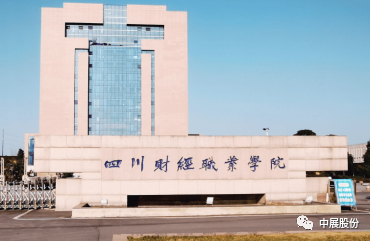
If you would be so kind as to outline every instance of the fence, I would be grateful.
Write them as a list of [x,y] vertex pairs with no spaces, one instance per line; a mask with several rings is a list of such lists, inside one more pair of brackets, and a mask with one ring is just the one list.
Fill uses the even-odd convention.
[[33,181],[16,183],[14,182],[10,183],[6,182],[4,184],[0,184],[0,210],[11,210],[34,209],[55,208],[56,200],[56,179],[54,178],[52,179],[40,178]]

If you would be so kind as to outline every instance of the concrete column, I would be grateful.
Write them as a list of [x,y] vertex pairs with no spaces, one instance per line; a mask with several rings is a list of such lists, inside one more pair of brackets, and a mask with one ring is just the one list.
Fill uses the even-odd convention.
[[151,54],[141,54],[141,109],[141,134],[144,135],[151,135]]
[[87,52],[83,52],[85,53],[78,53],[79,55],[78,72],[78,130],[78,135],[88,135],[88,81],[89,76],[88,73],[88,65],[89,67],[88,59],[89,57]]

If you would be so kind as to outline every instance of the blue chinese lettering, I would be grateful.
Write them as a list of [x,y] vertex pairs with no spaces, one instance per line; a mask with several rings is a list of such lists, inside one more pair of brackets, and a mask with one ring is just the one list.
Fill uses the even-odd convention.
[[238,160],[235,156],[231,157],[230,155],[230,159],[227,159],[230,161],[224,162],[229,164],[228,167],[228,171],[231,170],[233,172],[234,169],[238,169],[235,167],[237,165],[236,161]]
[[110,162],[106,161],[104,165],[105,165],[105,168],[119,168],[121,163],[122,163],[122,160],[114,160]]
[[249,167],[254,169],[251,171],[255,172],[256,171],[256,167],[258,167],[258,162],[263,162],[259,160],[259,156],[251,156],[250,160],[251,161],[247,164],[251,166]]
[[[140,166],[140,159],[138,159],[132,158],[132,169],[134,166],[136,162],[138,166],[139,164]],[[141,171],[143,171],[143,168],[144,156],[142,156],[141,167]]]
[[153,171],[155,171],[159,169],[162,171],[167,172],[167,165],[169,161],[168,160],[168,155],[166,161],[163,161],[163,159],[159,159],[159,160],[155,162],[155,166],[157,168]]
[[183,170],[181,169],[186,170],[193,169],[195,168],[191,167],[193,165],[192,161],[192,157],[186,158],[183,159],[183,157],[178,161],[177,165],[178,163],[178,170],[176,171]]
[[202,161],[203,163],[202,162],[202,167],[199,169],[201,169],[205,168],[205,172],[208,169],[214,168],[213,169],[216,171],[219,169],[215,168],[215,164],[216,164],[213,160],[212,158],[208,158],[210,159],[206,159]]
[[271,159],[271,170],[273,169],[273,165],[275,169],[277,166],[281,169],[284,169],[285,168],[285,164],[282,165],[284,166],[280,166],[280,162],[283,161],[283,158],[280,158],[279,155],[277,159],[274,159],[276,158]]

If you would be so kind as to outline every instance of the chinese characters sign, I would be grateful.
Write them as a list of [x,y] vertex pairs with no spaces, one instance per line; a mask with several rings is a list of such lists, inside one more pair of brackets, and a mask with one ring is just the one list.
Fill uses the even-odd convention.
[[[217,172],[221,168],[226,168],[226,170],[232,172],[237,170],[237,165],[247,165],[252,172],[258,172],[261,165],[270,165],[272,171],[276,169],[277,170],[285,168],[284,159],[279,157],[268,160],[264,160],[259,157],[261,156],[250,156],[249,160],[239,160],[236,156],[232,155],[227,160],[223,160],[219,167],[216,161],[211,157],[195,161],[193,157],[186,157],[182,156],[178,161],[174,160],[177,166],[177,171],[191,171],[195,169],[203,169],[206,171]],[[154,172],[158,171],[167,172],[172,169],[167,166],[171,161],[168,155],[166,158],[161,158],[157,160],[153,160],[153,164],[145,164],[148,165],[153,165]],[[140,168],[142,173],[144,169],[144,161],[145,157],[141,155],[141,158],[131,158],[131,168],[136,169]],[[119,168],[123,160],[115,160],[111,161],[106,161],[104,164],[105,168]],[[148,159],[146,162],[148,163]]]

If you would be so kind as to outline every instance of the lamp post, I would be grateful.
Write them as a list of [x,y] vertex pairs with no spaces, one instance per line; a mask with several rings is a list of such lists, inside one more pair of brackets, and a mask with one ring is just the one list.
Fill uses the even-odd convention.
[[268,132],[269,130],[269,128],[264,128],[262,129],[266,132],[266,136],[269,136]]

